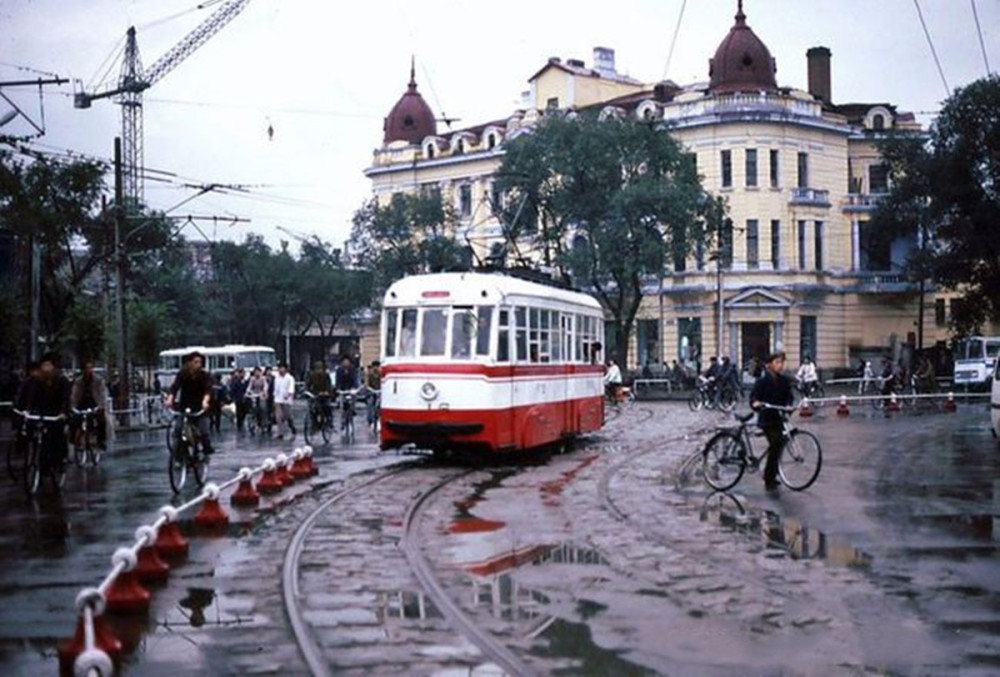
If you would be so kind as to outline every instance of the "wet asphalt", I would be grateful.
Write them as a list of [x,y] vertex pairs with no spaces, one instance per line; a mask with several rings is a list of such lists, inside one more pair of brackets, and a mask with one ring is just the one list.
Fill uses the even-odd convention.
[[[958,413],[908,412],[888,419],[862,408],[843,420],[828,407],[801,424],[821,437],[825,463],[818,483],[806,493],[765,494],[759,474],[746,476],[729,495],[713,495],[697,480],[678,484],[674,473],[702,438],[694,434],[654,461],[637,480],[656,488],[631,497],[638,507],[660,515],[694,509],[714,541],[737,548],[756,543],[776,564],[779,581],[796,579],[804,562],[831,572],[850,571],[858,595],[836,593],[843,608],[838,612],[816,609],[800,618],[823,625],[831,614],[850,626],[851,648],[843,663],[889,674],[996,674],[1000,666],[1000,449],[988,430],[988,410],[980,405],[962,405]],[[113,549],[131,543],[136,526],[153,521],[160,506],[176,501],[167,481],[163,431],[122,434],[100,468],[70,469],[66,486],[57,494],[45,486],[36,499],[27,501],[19,484],[0,479],[0,667],[4,674],[55,673],[55,645],[73,632],[73,601],[80,588],[96,585],[108,570]],[[252,581],[272,572],[285,543],[279,513],[293,521],[295,509],[277,508],[238,516],[226,537],[193,544],[191,557],[154,596],[153,611],[140,619],[125,619],[115,625],[131,648],[127,669],[132,675],[218,671],[299,672],[295,651],[279,628],[283,619],[261,612]],[[602,631],[601,619],[611,604],[597,593],[578,597],[569,612],[559,613],[558,577],[584,563],[591,571],[610,554],[586,538],[587,524],[556,527],[537,517],[494,528],[491,538],[521,545],[500,562],[473,554],[483,544],[443,540],[441,553],[471,565],[473,593],[486,578],[521,600],[529,621],[538,619],[533,636],[544,641],[531,651],[563,661],[568,672],[590,674],[664,672],[683,674],[708,665],[712,674],[741,674],[734,664],[707,653],[718,639],[672,637],[658,650],[633,646],[621,635]],[[695,430],[726,421],[714,412],[691,413],[678,403],[639,403],[651,416],[637,417],[617,437],[599,436],[577,453],[553,459],[538,481],[572,486],[577,473],[590,472],[591,457],[612,459],[651,442],[682,417]],[[469,495],[453,497],[457,509],[442,516],[445,527],[471,515],[485,520],[487,504],[540,508],[554,494],[519,473],[502,470],[484,475]],[[239,468],[304,442],[252,439],[224,426],[210,480],[223,481]],[[400,459],[380,454],[372,441],[363,438],[349,447],[336,444],[316,451],[328,482]],[[232,635],[272,632],[280,651],[251,656],[245,641],[211,649],[218,637],[200,630],[221,627]],[[789,674],[825,674],[832,663],[814,663],[800,655]],[[223,592],[215,579],[242,571],[248,582],[236,594]],[[780,658],[771,658],[754,674],[782,673]],[[772,577],[751,567],[740,575]],[[671,663],[668,655],[684,653],[681,663]],[[710,598],[711,587],[692,593]],[[455,571],[455,561],[446,561],[442,569]],[[824,585],[822,575],[807,584]],[[182,499],[196,494],[191,485]]]

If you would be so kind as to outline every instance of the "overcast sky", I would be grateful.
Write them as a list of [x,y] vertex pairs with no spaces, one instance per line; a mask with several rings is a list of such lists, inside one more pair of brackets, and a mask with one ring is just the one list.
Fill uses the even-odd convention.
[[[247,195],[205,194],[174,212],[250,218],[250,225],[204,227],[208,237],[240,239],[248,232],[262,233],[272,245],[289,238],[277,226],[340,243],[349,236],[351,215],[372,192],[363,173],[382,138],[382,120],[406,88],[411,54],[416,54],[418,86],[435,113],[460,118],[456,128],[507,116],[517,105],[528,78],[551,56],[583,59],[590,66],[595,44],[615,48],[618,70],[648,83],[667,77],[683,85],[708,79],[708,60],[733,24],[736,0],[692,0],[686,4],[668,72],[664,73],[683,0],[461,2],[457,0],[338,2],[331,0],[252,0],[242,14],[145,93],[145,166],[178,174],[177,182],[249,185]],[[834,102],[890,102],[928,121],[946,93],[919,20],[920,6],[948,84],[953,90],[987,73],[970,0],[745,0],[748,23],[776,57],[778,84],[806,89],[806,49],[821,44],[831,49]],[[220,5],[197,9],[198,0],[0,0],[0,81],[39,76],[25,67],[82,81],[88,92],[100,79],[102,64],[122,46],[127,27],[136,25],[142,61],[147,68]],[[72,85],[45,88],[43,149],[68,149],[109,159],[120,124],[120,107],[104,99],[86,111],[72,108]],[[1000,0],[975,0],[989,64],[995,72],[1000,62]],[[165,210],[196,192],[180,185],[146,182],[146,199],[152,207]],[[6,88],[4,92],[39,121],[38,89]],[[32,131],[20,118],[2,128],[7,135]],[[0,99],[0,116],[10,108]],[[108,84],[118,78],[116,63]]]

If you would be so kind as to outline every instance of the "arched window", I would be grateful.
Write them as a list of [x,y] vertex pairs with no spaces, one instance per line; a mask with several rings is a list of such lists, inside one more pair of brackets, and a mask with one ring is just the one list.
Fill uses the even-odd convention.
[[885,117],[881,114],[875,114],[872,118],[872,126],[874,130],[885,130]]
[[428,159],[433,159],[435,155],[435,148],[433,144],[428,144],[426,147],[426,154]]
[[496,134],[490,133],[487,137],[487,149],[491,150],[495,148],[496,144]]

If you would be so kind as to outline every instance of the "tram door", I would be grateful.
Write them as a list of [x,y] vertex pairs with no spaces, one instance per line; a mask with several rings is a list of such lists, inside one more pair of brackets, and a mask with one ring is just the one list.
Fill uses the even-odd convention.
[[[562,415],[561,434],[578,433],[573,403],[574,399],[571,389],[572,380],[567,373],[563,373],[559,398]],[[571,330],[572,316],[562,312],[559,316],[558,332],[554,340],[556,348],[556,362],[569,363],[572,349],[571,340]]]
[[[511,369],[509,379],[501,379],[502,386],[497,387],[495,398],[497,396],[496,443],[499,448],[509,447],[515,443],[514,434],[514,412],[516,404],[516,382]],[[496,353],[496,364],[510,368],[514,364],[516,354],[514,320],[514,311],[508,307],[500,307],[498,311]]]

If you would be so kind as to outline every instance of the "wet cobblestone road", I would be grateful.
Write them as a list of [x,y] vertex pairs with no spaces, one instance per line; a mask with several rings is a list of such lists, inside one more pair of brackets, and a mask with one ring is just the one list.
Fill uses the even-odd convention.
[[[573,453],[515,467],[474,469],[430,498],[417,528],[421,552],[441,586],[464,614],[515,653],[529,670],[542,674],[994,674],[1000,667],[1000,561],[997,557],[1000,453],[987,430],[985,409],[968,405],[955,414],[838,420],[831,411],[803,423],[824,442],[824,467],[817,484],[807,492],[765,495],[759,475],[747,475],[731,494],[712,495],[696,476],[681,473],[685,459],[705,441],[707,430],[727,419],[672,403],[638,403]],[[370,477],[383,465],[415,464],[394,479],[373,485],[325,511],[306,540],[298,576],[304,616],[332,671],[360,674],[498,674],[502,671],[447,620],[413,575],[401,546],[404,515],[413,499],[455,469],[405,457],[380,455],[371,443],[319,451],[322,476],[258,514],[246,513],[225,538],[192,540],[191,556],[155,594],[147,618],[115,620],[115,628],[133,648],[127,667],[129,674],[307,674],[285,612],[281,570],[289,540],[301,522],[335,492]],[[13,485],[5,487],[0,584],[0,657],[8,674],[54,672],[53,645],[73,629],[72,597],[105,573],[109,555],[170,497],[157,443],[135,439],[104,469],[72,473],[65,495],[27,504]],[[214,478],[277,451],[273,444],[239,440],[229,433],[213,469]]]

